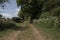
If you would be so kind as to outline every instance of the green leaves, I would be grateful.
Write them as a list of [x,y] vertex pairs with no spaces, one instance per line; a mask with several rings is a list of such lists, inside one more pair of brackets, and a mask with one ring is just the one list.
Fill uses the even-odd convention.
[[0,5],[6,3],[4,2],[9,2],[9,0],[0,0]]
[[4,9],[5,4],[3,3],[8,2],[10,1],[8,0],[0,0],[0,6]]
[[[24,15],[25,17],[30,16],[28,18],[30,18],[30,20],[39,19],[40,15],[43,14],[44,12],[48,12],[54,10],[55,8],[60,7],[60,0],[17,0],[17,4],[18,6],[21,6],[21,11],[19,13],[21,17],[21,15]],[[57,9],[57,11],[59,10]],[[53,15],[54,13],[52,13]],[[40,12],[43,12],[43,13]],[[59,13],[60,13],[60,12]],[[58,13],[57,14],[58,14]],[[28,14],[28,15],[27,14]],[[26,15],[27,15],[27,16]]]
[[53,8],[55,9],[51,11],[53,12],[50,12],[54,15],[52,16],[58,16],[59,18],[60,14],[60,7],[56,7],[58,8]]
[[27,3],[27,0],[16,0],[17,4],[17,6],[19,6],[23,5]]
[[[21,6],[21,11],[19,12],[20,14],[24,14],[25,17],[26,17],[26,14],[27,16],[29,15],[29,17],[33,19],[37,18],[38,15],[39,15],[39,13],[41,12],[43,6],[43,3],[42,2],[40,3],[39,0],[17,0],[17,4],[18,6]],[[28,15],[27,14],[28,14]]]

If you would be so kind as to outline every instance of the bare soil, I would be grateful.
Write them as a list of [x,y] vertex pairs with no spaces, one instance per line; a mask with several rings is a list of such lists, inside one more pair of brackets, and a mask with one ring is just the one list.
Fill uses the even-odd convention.
[[[46,37],[44,35],[42,36],[43,33],[38,30],[34,25],[30,23],[26,23],[30,28],[31,29],[34,36],[34,40],[51,40],[51,38],[46,39]],[[14,31],[13,33],[10,33],[10,35],[6,37],[1,38],[0,40],[17,40],[18,35],[22,32],[20,30],[16,30],[18,31]],[[21,39],[24,40],[29,40],[31,38],[27,38],[25,39]]]
[[36,27],[32,24],[29,24],[29,26],[30,26],[35,38],[35,40],[46,40],[46,37],[44,35],[43,37],[41,33],[40,35],[40,33]]
[[10,35],[2,37],[0,40],[17,40],[17,38],[16,38],[20,32],[21,31],[15,31],[11,33],[10,34]]

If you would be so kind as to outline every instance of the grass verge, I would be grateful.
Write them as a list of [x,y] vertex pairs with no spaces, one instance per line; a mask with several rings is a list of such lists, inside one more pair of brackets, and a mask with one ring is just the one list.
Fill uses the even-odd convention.
[[38,22],[34,23],[37,29],[38,27],[38,30],[44,30],[42,31],[46,34],[45,35],[47,38],[50,37],[53,39],[51,40],[60,40],[60,29],[56,28],[55,28],[51,25],[47,23],[36,23]]

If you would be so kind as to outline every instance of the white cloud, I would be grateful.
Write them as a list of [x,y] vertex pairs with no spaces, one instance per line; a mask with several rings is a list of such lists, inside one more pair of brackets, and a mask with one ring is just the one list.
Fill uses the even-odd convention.
[[9,13],[0,13],[5,17],[9,17],[9,18],[13,16]]
[[13,12],[9,11],[10,12],[6,11],[4,12],[3,10],[1,13],[2,15],[7,18],[7,17],[11,18],[12,17],[16,17],[17,16],[20,9],[21,8],[18,8],[14,10],[11,11]]
[[7,18],[8,16],[9,18],[17,16],[18,12],[14,12],[16,13],[1,13],[3,16]]
[[20,9],[18,8],[16,9],[17,13]]
[[16,4],[16,1],[14,0],[9,0],[12,2],[10,4],[6,4],[6,5],[5,9],[0,9],[0,13],[5,17],[9,17],[9,18],[17,16],[18,12],[21,8],[21,6],[18,8]]

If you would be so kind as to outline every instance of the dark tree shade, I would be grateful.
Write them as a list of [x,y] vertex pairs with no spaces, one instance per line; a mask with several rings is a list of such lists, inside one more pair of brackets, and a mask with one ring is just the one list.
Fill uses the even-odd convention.
[[[53,10],[58,7],[60,7],[60,0],[17,0],[17,6],[21,6],[21,9],[18,14],[20,15],[18,16],[25,16],[26,18],[30,18],[31,22],[32,21],[35,19],[39,19],[39,18],[43,11],[44,12],[48,12]],[[55,13],[56,16],[59,15],[59,13]],[[54,13],[53,12],[53,14],[54,14]],[[58,15],[56,15],[56,14],[57,14]]]
[[3,17],[0,13],[0,18]]
[[17,17],[12,17],[12,21],[16,22],[17,23],[23,22],[21,21],[24,19]]
[[17,0],[17,5],[20,6],[21,6],[21,11],[19,13],[21,17],[22,15],[29,18],[30,16],[30,20],[39,19],[39,18],[41,14],[44,2],[45,1],[39,0]]

